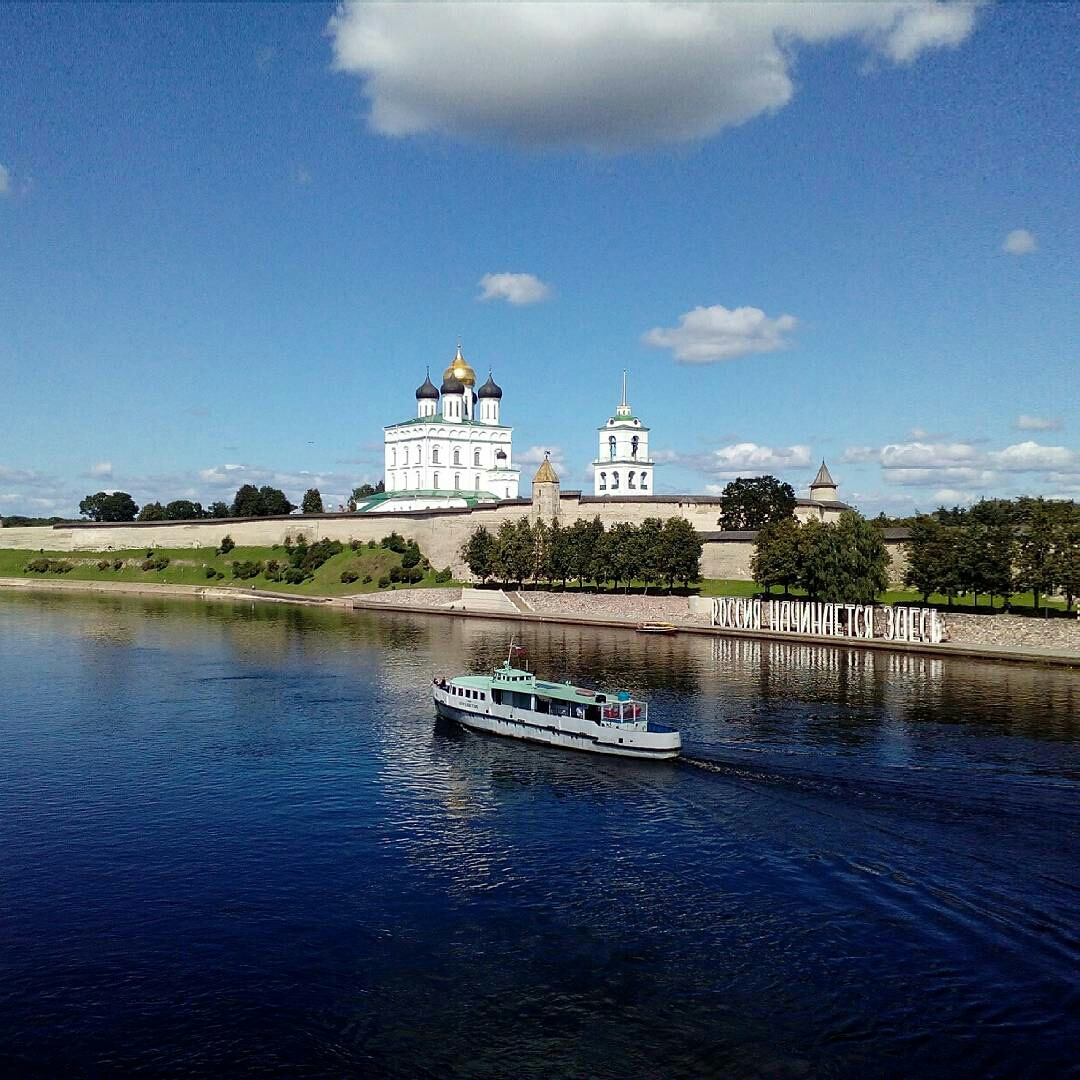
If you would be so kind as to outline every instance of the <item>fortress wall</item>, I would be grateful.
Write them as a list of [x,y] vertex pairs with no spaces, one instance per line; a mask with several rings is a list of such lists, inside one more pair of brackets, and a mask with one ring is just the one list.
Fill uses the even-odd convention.
[[[240,546],[269,546],[282,543],[286,535],[296,538],[377,541],[394,531],[416,542],[435,568],[450,566],[457,578],[467,580],[470,576],[460,557],[460,547],[481,524],[494,534],[503,522],[528,518],[532,504],[523,500],[469,511],[423,511],[399,514],[300,516],[183,522],[89,526],[76,528],[33,527],[0,529],[0,548],[70,552],[170,548],[216,548],[226,533]],[[565,526],[579,517],[590,519],[599,514],[606,527],[621,522],[639,523],[647,517],[685,516],[700,532],[715,532],[717,507],[684,500],[636,502],[562,496],[560,518]],[[750,563],[754,548],[753,540],[740,537],[710,538],[703,543],[702,574],[707,578],[751,580]],[[901,584],[907,564],[903,540],[886,540],[891,557],[890,578],[894,585]]]

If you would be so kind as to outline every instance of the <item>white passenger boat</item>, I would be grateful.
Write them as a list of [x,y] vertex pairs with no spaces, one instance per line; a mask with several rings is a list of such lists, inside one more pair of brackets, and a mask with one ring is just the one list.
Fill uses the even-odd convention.
[[437,677],[433,682],[433,696],[437,713],[468,728],[546,744],[606,754],[640,758],[670,759],[678,756],[682,745],[679,731],[648,720],[648,703],[634,699],[624,692],[612,694],[540,679],[526,669],[512,666],[511,657],[488,675],[461,675],[450,678]]

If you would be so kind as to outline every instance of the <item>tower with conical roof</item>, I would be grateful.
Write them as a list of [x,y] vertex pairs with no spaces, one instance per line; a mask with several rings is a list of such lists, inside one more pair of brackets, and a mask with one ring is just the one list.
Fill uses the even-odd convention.
[[649,430],[634,413],[627,400],[627,372],[623,370],[621,400],[614,413],[598,431],[599,451],[594,463],[594,495],[612,497],[652,495],[655,462],[650,458],[648,446]]
[[542,519],[549,521],[558,516],[560,505],[560,490],[559,479],[550,462],[550,451],[545,451],[545,456],[532,481],[532,505],[530,516],[533,520]]
[[838,495],[837,486],[830,473],[823,459],[815,478],[810,485],[810,502],[821,503],[838,502]]

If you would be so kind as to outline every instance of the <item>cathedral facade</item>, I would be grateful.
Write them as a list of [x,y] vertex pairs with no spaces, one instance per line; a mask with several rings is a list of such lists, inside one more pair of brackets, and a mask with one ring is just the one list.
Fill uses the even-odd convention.
[[502,390],[490,376],[477,391],[475,372],[465,359],[459,343],[455,357],[443,373],[441,387],[436,387],[428,375],[416,392],[416,417],[384,428],[384,492],[400,505],[405,500],[415,509],[458,503],[466,505],[519,497],[520,468],[512,460],[512,428],[501,424]]

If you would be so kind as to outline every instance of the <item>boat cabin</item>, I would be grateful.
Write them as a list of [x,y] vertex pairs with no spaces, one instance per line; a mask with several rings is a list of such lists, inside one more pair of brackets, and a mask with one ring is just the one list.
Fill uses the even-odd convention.
[[647,725],[647,704],[633,699],[625,692],[612,695],[573,686],[569,683],[555,683],[538,680],[530,672],[504,665],[493,672],[490,685],[493,703],[542,714],[573,717],[606,726],[634,725],[644,731]]

